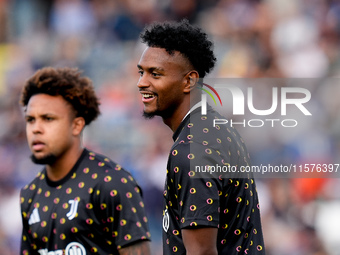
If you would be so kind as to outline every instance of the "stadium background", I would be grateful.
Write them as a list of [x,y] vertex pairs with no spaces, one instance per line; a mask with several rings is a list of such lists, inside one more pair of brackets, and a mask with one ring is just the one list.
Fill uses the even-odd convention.
[[[18,103],[20,92],[25,81],[35,70],[44,66],[63,66],[78,67],[92,79],[101,101],[102,116],[87,129],[84,136],[85,145],[94,150],[106,154],[134,174],[143,189],[153,240],[152,245],[153,255],[161,254],[161,221],[163,184],[168,151],[172,143],[170,130],[157,118],[147,121],[141,117],[142,106],[137,87],[138,73],[136,66],[144,46],[139,43],[138,36],[144,25],[154,21],[188,19],[204,28],[213,38],[218,62],[210,77],[241,77],[250,78],[269,77],[292,78],[317,78],[337,77],[340,73],[340,1],[331,0],[147,0],[0,0],[0,254],[8,255],[19,254],[21,227],[19,200],[19,189],[36,175],[39,168],[30,162],[22,111]],[[340,254],[340,179],[278,179],[261,179],[257,182],[262,210],[265,243],[268,255],[311,255]],[[317,137],[310,135],[295,141],[284,141],[268,133],[273,142],[254,147],[250,144],[251,155],[258,161],[271,159],[278,163],[283,155],[291,155],[299,163],[312,158],[328,162],[340,162],[340,103],[336,95],[340,93],[340,86],[329,86],[325,83],[315,88],[322,92],[319,101],[315,102],[318,116],[324,120]]]

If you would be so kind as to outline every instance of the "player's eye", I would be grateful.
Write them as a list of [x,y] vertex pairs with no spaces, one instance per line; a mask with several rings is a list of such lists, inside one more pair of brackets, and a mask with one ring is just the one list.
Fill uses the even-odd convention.
[[154,71],[151,75],[156,78],[157,76],[157,78],[161,76],[161,74],[155,72]]
[[27,123],[33,123],[34,119],[33,117],[27,117],[25,118],[26,122]]
[[54,118],[52,117],[47,116],[43,118],[45,119],[44,120],[48,122],[50,122],[54,120]]

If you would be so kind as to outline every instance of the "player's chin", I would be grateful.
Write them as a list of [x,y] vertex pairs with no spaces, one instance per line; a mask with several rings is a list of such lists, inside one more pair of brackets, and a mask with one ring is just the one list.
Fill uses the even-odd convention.
[[157,115],[156,112],[152,112],[144,110],[143,113],[143,117],[146,119],[151,119],[155,117]]
[[57,158],[54,154],[50,153],[51,154],[39,153],[33,153],[31,156],[31,160],[36,164],[44,164],[50,165],[54,164],[57,159]]
[[143,115],[144,118],[149,119],[150,119],[157,115],[157,107],[156,107],[153,105],[148,104],[144,104]]
[[50,150],[47,150],[46,146],[45,148],[35,149],[36,148],[31,148],[31,150],[32,154],[36,156],[38,158],[42,158],[52,153],[48,151]]

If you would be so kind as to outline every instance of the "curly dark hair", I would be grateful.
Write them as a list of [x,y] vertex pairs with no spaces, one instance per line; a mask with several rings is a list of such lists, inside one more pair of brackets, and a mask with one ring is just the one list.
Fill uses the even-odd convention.
[[215,64],[216,60],[212,48],[213,48],[213,44],[208,38],[207,34],[203,32],[200,28],[192,25],[185,19],[180,22],[172,22],[168,21],[161,23],[154,23],[144,29],[140,36],[143,43],[150,47],[157,47],[165,49],[171,56],[174,52],[172,51],[178,51],[184,55],[191,63],[200,76],[202,78],[211,71]]
[[77,117],[84,117],[86,125],[90,124],[93,120],[95,120],[100,113],[99,106],[99,100],[95,93],[92,82],[88,77],[80,77],[81,72],[76,68],[60,68],[44,67],[46,68],[39,69],[32,77],[27,80],[23,89],[20,101],[21,105],[26,107],[31,97],[37,94],[47,94],[53,96],[62,96],[74,109]]

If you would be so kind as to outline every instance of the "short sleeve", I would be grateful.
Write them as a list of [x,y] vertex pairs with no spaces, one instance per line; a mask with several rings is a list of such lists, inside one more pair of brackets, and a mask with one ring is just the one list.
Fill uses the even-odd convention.
[[22,255],[26,255],[33,254],[37,252],[35,249],[35,251],[33,250],[34,246],[34,244],[32,240],[31,241],[31,236],[28,231],[29,227],[28,222],[27,213],[25,208],[26,202],[24,198],[24,190],[21,190],[20,194],[21,206],[21,210],[22,224],[23,226],[21,238],[20,254]]
[[140,188],[130,174],[123,172],[127,174],[118,175],[114,177],[106,176],[100,185],[99,194],[96,200],[96,210],[103,225],[104,223],[104,230],[111,241],[116,243],[117,250],[132,243],[141,240],[150,240],[150,233],[147,224],[148,220],[146,216]]

